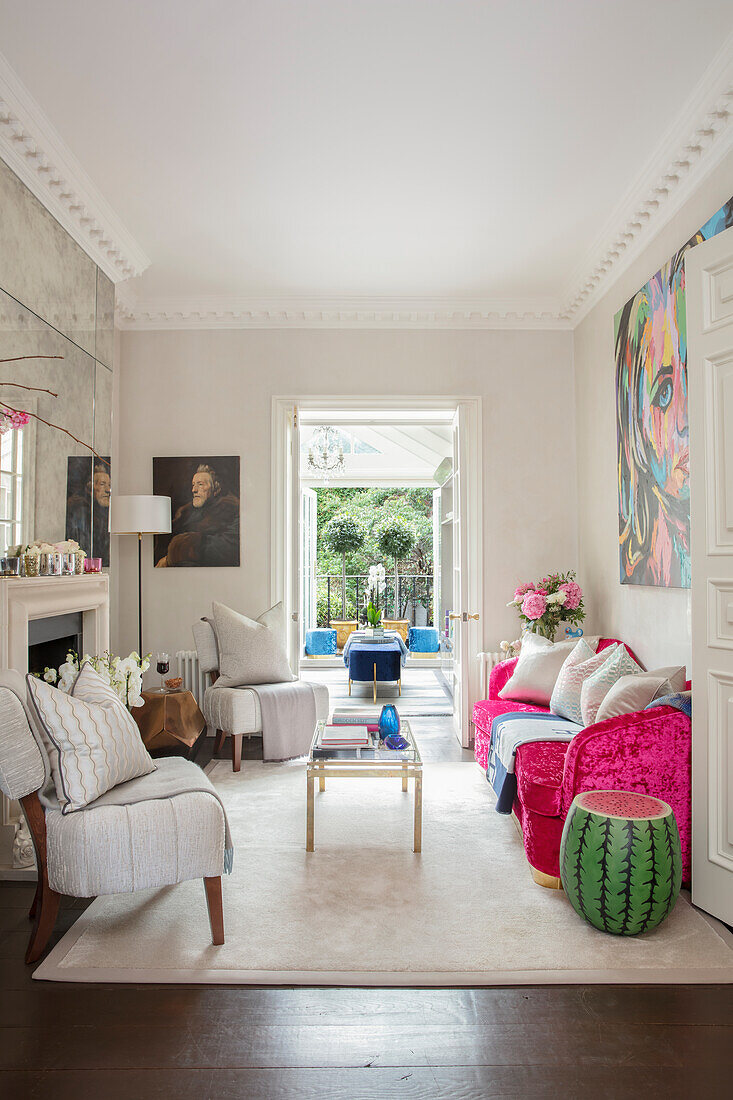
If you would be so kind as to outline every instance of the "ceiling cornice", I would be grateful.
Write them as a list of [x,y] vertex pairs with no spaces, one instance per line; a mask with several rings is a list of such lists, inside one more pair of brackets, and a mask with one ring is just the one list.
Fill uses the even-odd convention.
[[141,274],[151,261],[105,200],[4,56],[0,53],[0,156],[73,238],[114,283]]
[[575,327],[673,216],[733,147],[733,37],[731,33],[713,60],[680,113],[658,143],[641,171],[618,203],[570,281],[562,297],[566,304],[562,314]]
[[556,300],[421,299],[417,298],[250,299],[222,298],[180,299],[145,299],[131,286],[118,306],[117,322],[122,329],[145,330],[178,329],[347,328],[524,329],[574,329],[613,283],[633,262],[733,147],[733,33],[713,60],[677,118],[661,138],[648,161],[615,208],[563,292]]
[[555,301],[491,301],[483,300],[374,297],[312,298],[265,298],[136,299],[131,288],[125,287],[123,294],[118,293],[117,322],[120,328],[137,330],[178,329],[256,329],[271,328],[484,329],[507,328],[536,329],[559,329],[572,327],[569,321],[560,316],[559,303]]

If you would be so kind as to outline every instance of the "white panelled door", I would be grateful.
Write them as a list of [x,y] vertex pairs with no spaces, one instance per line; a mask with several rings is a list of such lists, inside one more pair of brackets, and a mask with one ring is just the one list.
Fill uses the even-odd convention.
[[286,534],[288,549],[286,574],[285,607],[288,629],[288,653],[290,665],[294,673],[298,676],[301,652],[301,624],[300,620],[301,598],[301,564],[300,515],[301,498],[300,483],[300,437],[297,407],[293,407],[288,426],[287,439],[288,458],[287,471],[286,498],[289,504],[286,515],[288,525]]
[[[482,567],[481,534],[469,520],[480,515],[481,451],[476,410],[465,403],[459,403],[453,423],[453,596],[451,616],[451,637],[453,645],[453,716],[455,732],[464,747],[470,744],[470,721],[473,704],[478,697],[478,671],[477,656],[480,649],[480,609],[482,597],[481,572]],[[468,544],[472,531],[473,545]]]
[[693,832],[692,897],[694,904],[728,923],[733,923],[733,228],[693,248],[685,257],[688,343],[688,377],[691,469],[692,633],[693,728]]

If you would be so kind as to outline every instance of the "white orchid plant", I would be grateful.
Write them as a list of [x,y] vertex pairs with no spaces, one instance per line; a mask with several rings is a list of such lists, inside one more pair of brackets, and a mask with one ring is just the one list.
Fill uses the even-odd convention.
[[386,573],[384,565],[380,564],[370,566],[368,574],[366,600],[367,604],[366,611],[367,620],[370,626],[378,627],[381,620],[380,599],[385,589]]
[[71,651],[67,654],[66,661],[57,669],[46,667],[42,677],[48,683],[54,685],[66,693],[70,692],[82,665],[88,661],[106,683],[110,685],[128,709],[144,705],[142,692],[143,674],[150,666],[150,654],[141,657],[135,650],[123,659],[106,651],[101,655],[92,656],[85,654],[80,658],[77,653]]

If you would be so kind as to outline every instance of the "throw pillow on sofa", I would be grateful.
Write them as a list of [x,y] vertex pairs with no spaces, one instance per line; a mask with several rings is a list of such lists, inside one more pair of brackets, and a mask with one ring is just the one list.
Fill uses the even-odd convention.
[[[539,706],[549,707],[552,694],[560,669],[577,644],[576,640],[554,643],[543,636],[532,633],[527,633],[523,636],[520,654],[513,672],[510,678],[498,694],[501,699]],[[591,638],[587,644],[592,645],[594,653],[598,642],[598,638]]]
[[27,677],[29,697],[38,719],[49,758],[51,772],[62,813],[67,814],[83,808],[117,785],[156,770],[156,766],[142,742],[137,725],[115,692],[89,664],[84,663],[70,695],[31,675]]
[[643,671],[640,665],[632,658],[623,645],[619,645],[611,658],[607,661],[583,682],[581,692],[581,710],[584,727],[595,723],[598,710],[609,691],[618,680],[625,676],[632,676]]
[[621,677],[613,686],[603,700],[595,716],[596,722],[645,709],[651,702],[666,694],[684,690],[686,680],[685,667],[671,666],[639,674]]
[[253,620],[220,603],[213,602],[213,621],[219,653],[219,678],[216,682],[216,687],[231,687],[289,682],[295,679],[289,664],[284,645],[285,626],[282,605],[276,605],[263,614],[258,620]]
[[581,639],[563,664],[551,696],[550,709],[552,713],[582,725],[581,693],[583,684],[589,677],[606,663],[612,659],[618,648],[617,643],[596,654],[585,639]]

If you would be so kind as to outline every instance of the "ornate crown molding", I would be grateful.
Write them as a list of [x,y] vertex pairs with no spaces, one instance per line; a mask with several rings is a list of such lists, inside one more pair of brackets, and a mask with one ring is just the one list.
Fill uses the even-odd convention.
[[651,240],[673,216],[733,147],[733,33],[718,53],[682,110],[659,142],[639,175],[617,205],[574,275],[563,298],[566,304],[561,314],[575,327],[623,272],[627,269]]
[[4,56],[0,53],[0,156],[84,250],[115,283],[143,272],[151,261],[105,200],[12,68]]
[[557,329],[572,327],[568,320],[560,316],[559,303],[555,301],[502,301],[371,297],[322,299],[290,298],[255,299],[241,298],[162,299],[136,300],[130,293],[118,297],[116,320],[120,328],[137,330],[180,329],[218,329],[309,328],[492,329],[496,328]]

